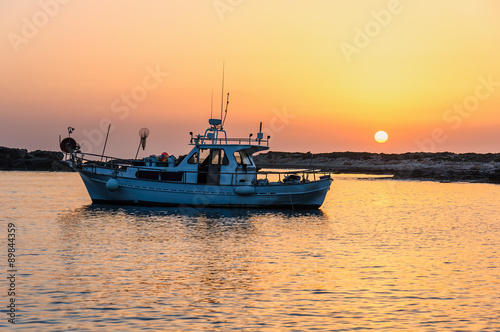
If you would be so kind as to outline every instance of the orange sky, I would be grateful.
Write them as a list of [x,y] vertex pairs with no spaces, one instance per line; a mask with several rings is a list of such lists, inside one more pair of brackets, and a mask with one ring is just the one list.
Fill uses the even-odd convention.
[[[62,0],[14,1],[0,0],[0,146],[58,150],[58,134],[65,136],[68,125],[77,128],[73,135],[87,151],[101,153],[108,121],[113,125],[106,154],[133,157],[139,141],[138,130],[147,126],[151,133],[145,155],[166,151],[176,155],[186,153],[190,131],[202,132],[209,123],[211,93],[214,89],[214,111],[219,115],[222,62],[226,64],[225,89],[231,93],[226,128],[230,136],[245,137],[263,122],[273,150],[324,152],[340,151],[399,152],[419,151],[500,152],[500,20],[500,3],[495,0],[389,1],[289,0],[259,1],[238,0],[100,1]],[[387,131],[390,139],[384,144],[376,143],[373,136],[379,130]]]

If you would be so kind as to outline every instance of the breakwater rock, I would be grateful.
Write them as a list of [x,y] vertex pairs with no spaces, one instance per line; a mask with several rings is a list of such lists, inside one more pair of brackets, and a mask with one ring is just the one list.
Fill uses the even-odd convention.
[[270,168],[317,168],[331,171],[335,173],[356,173],[393,175],[394,179],[411,179],[434,180],[445,182],[454,182],[458,181],[477,182],[500,183],[500,154],[490,153],[486,154],[468,153],[459,154],[447,152],[437,153],[427,153],[419,152],[413,153],[393,154],[358,152],[339,152],[314,154],[310,153],[267,152],[257,155],[254,159],[259,167]]
[[46,151],[38,150],[29,152],[25,149],[9,148],[0,146],[0,170],[34,171],[74,171],[65,164],[61,162],[64,156],[62,152]]

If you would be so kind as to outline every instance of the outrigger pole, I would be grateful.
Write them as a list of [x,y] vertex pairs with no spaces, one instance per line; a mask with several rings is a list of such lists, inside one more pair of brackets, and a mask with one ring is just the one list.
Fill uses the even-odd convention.
[[111,123],[108,126],[108,128],[107,133],[104,145],[103,150],[100,161],[102,161],[102,160],[104,156],[105,149],[106,147],[109,134]]
[[138,147],[136,154],[134,159],[137,159],[138,153],[142,144],[142,140],[141,140]]
[[146,140],[149,135],[149,131],[147,128],[143,128],[139,131],[140,141],[136,154],[135,159],[137,159],[138,153],[141,146],[142,146],[144,151],[146,144]]

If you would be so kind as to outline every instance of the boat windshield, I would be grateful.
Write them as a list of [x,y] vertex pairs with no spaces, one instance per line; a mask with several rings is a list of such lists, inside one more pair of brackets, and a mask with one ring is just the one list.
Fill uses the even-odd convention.
[[198,164],[198,152],[194,152],[188,160],[188,164]]
[[245,150],[239,150],[241,151],[236,151],[234,154],[234,156],[239,166],[240,165],[252,165],[252,163],[248,155]]

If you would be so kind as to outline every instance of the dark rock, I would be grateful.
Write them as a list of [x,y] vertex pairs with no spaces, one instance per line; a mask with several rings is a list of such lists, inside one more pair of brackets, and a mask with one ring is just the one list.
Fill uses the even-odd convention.
[[13,160],[18,159],[22,159],[26,158],[27,154],[27,150],[25,149],[21,149],[2,147],[0,145],[0,159],[9,159]]
[[34,171],[74,171],[69,167],[60,161],[64,158],[63,153],[54,151],[46,151],[38,150],[28,153],[26,149],[18,149],[14,148],[0,147],[0,170],[11,170]]
[[34,157],[43,158],[45,158],[59,161],[62,160],[64,158],[64,154],[62,152],[48,151],[36,150],[29,153]]
[[489,182],[494,183],[500,184],[500,168],[497,168],[489,177]]
[[305,153],[270,152],[257,155],[254,159],[258,167],[271,168],[317,168],[338,173],[392,174],[395,179],[410,179],[433,180],[447,182],[456,181],[500,183],[500,154],[486,153],[487,154],[467,153],[460,154],[449,152],[430,153],[424,152],[411,152],[399,154],[393,154],[358,152],[348,152],[321,153],[317,154]]

